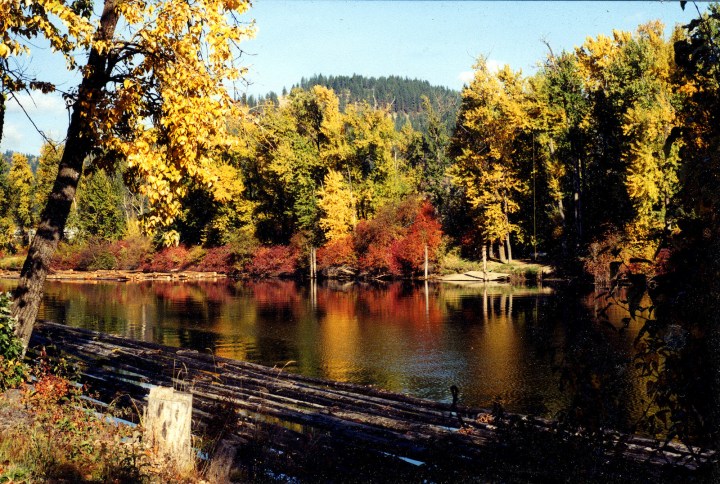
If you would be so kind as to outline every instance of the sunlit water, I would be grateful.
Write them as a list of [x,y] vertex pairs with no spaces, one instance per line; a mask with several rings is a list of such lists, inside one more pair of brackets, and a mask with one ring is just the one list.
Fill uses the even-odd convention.
[[[212,352],[221,356],[275,366],[306,375],[370,385],[432,399],[450,401],[450,385],[459,386],[463,404],[486,407],[499,400],[510,411],[550,416],[573,404],[573,381],[582,380],[583,375],[568,375],[562,368],[581,368],[590,381],[604,381],[620,400],[618,422],[626,423],[637,417],[641,404],[640,383],[631,366],[632,339],[637,333],[636,322],[622,335],[593,321],[593,297],[566,296],[563,291],[502,285],[392,284],[381,286],[327,283],[311,287],[309,283],[278,281],[250,283],[221,280],[217,282],[70,283],[49,281],[40,314],[42,319],[151,342]],[[0,290],[11,290],[16,281],[0,280]],[[625,315],[613,307],[610,318],[618,321]]]

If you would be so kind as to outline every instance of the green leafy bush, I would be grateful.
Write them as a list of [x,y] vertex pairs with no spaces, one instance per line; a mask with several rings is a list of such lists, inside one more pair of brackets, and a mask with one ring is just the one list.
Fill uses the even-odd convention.
[[16,386],[24,381],[27,369],[22,362],[22,358],[23,348],[21,343],[15,335],[15,320],[11,316],[11,305],[12,301],[10,295],[6,293],[0,293],[0,391],[4,391],[9,388]]
[[117,260],[111,252],[107,250],[102,250],[94,255],[94,257],[92,261],[87,267],[88,270],[111,270],[116,269],[117,265]]

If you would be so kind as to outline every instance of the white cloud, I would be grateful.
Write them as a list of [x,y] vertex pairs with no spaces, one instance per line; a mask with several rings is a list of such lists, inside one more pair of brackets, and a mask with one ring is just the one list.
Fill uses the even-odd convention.
[[[498,72],[502,68],[504,64],[502,62],[492,59],[487,59],[486,62],[489,72],[494,73]],[[474,71],[463,71],[458,75],[458,79],[465,85],[469,85],[474,78]]]
[[26,93],[17,93],[14,98],[10,97],[7,102],[9,113],[21,113],[22,109],[18,103],[18,101],[30,116],[36,115],[51,116],[63,116],[66,112],[66,108],[65,103],[60,94],[56,93],[47,94],[33,93],[32,96]]
[[499,61],[492,59],[487,59],[486,63],[488,68],[489,72],[494,73],[498,72],[500,69],[504,64]]
[[473,80],[474,76],[474,71],[464,71],[460,73],[458,77],[461,82],[465,85],[469,85],[472,80]]
[[1,147],[2,145],[3,150],[8,149],[13,149],[17,146],[23,145],[24,139],[20,129],[14,124],[9,123],[5,123],[3,130],[3,137]]

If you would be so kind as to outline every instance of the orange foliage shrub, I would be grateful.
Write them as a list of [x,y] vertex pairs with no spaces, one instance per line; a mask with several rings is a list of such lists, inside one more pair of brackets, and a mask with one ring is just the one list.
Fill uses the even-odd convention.
[[407,230],[405,236],[395,241],[390,248],[391,258],[390,269],[396,274],[411,275],[424,269],[425,248],[427,244],[429,261],[436,261],[438,248],[440,247],[442,234],[441,225],[434,214],[434,209],[430,203],[425,201],[421,206],[412,224]]
[[112,242],[108,245],[107,249],[115,258],[117,262],[115,269],[128,270],[133,270],[139,268],[149,258],[152,253],[152,245],[150,240],[144,237],[138,236]]
[[433,206],[427,201],[416,199],[410,199],[400,204],[387,206],[379,212],[377,217],[369,221],[362,221],[357,225],[353,237],[359,267],[362,271],[372,274],[388,274],[410,276],[423,269],[424,262],[424,250],[427,243],[429,259],[433,261],[437,260],[437,253],[442,237],[441,225],[435,215]]
[[330,242],[317,251],[317,264],[319,269],[323,269],[331,267],[346,266],[354,266],[358,263],[354,248],[352,237],[348,236]]

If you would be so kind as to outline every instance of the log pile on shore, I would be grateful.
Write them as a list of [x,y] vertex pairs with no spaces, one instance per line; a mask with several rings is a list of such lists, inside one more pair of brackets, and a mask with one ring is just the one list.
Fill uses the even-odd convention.
[[[152,280],[178,281],[199,280],[214,280],[227,277],[225,274],[216,272],[181,271],[159,272],[146,272],[134,270],[104,270],[84,271],[63,270],[59,271],[51,271],[46,278],[49,280],[59,280],[69,282],[90,282],[97,281],[136,282]],[[19,271],[0,270],[0,278],[19,278]]]
[[[374,480],[384,472],[402,472],[405,477],[437,479],[442,476],[496,475],[513,466],[506,462],[493,471],[501,460],[520,458],[530,469],[533,456],[518,455],[517,429],[543,443],[533,452],[541,452],[559,439],[574,448],[585,446],[601,452],[602,462],[614,469],[617,478],[645,475],[655,478],[692,476],[709,468],[717,459],[716,452],[695,448],[689,449],[678,443],[661,443],[641,437],[608,432],[599,447],[586,441],[584,437],[562,429],[554,422],[542,419],[493,414],[489,410],[427,400],[365,386],[331,381],[292,374],[282,370],[178,348],[172,348],[44,322],[36,327],[32,342],[33,347],[51,346],[78,360],[83,380],[103,401],[138,409],[145,407],[149,387],[155,385],[170,386],[192,392],[194,399],[194,432],[201,434],[221,427],[224,447],[231,443],[244,449],[237,454],[247,459],[262,450],[261,459],[265,468],[276,466],[275,472],[287,473],[293,462],[298,473],[307,473],[320,454],[330,459],[319,472],[326,477],[348,474]],[[546,473],[552,478],[558,470],[539,464],[532,472]],[[578,465],[568,456],[568,465]]]

